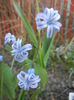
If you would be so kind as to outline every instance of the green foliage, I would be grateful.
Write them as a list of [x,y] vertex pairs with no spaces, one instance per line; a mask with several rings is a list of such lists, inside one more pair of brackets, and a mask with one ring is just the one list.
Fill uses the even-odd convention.
[[40,46],[38,52],[37,64],[41,65],[39,66],[45,68],[43,58],[42,48]]
[[[3,83],[3,86],[2,85],[0,85],[0,89],[1,91],[0,91],[0,95],[3,94],[3,99],[5,97],[5,98],[8,98],[9,100],[14,100],[15,99],[15,89],[16,89],[16,82],[12,71],[7,64],[4,64],[4,63],[0,63],[0,83]],[[1,93],[1,92],[3,92]],[[3,78],[3,79],[2,79]],[[2,81],[3,81],[3,82]],[[1,89],[2,89],[2,90]]]
[[46,84],[48,79],[48,77],[46,69],[43,68],[39,66],[35,66],[35,71],[38,76],[39,74],[40,80],[41,78],[41,83],[44,89],[45,89]]
[[51,39],[47,38],[47,34],[45,32],[44,37],[42,45],[42,49],[43,55],[44,57],[50,45]]
[[25,69],[27,71],[29,67],[30,69],[31,65],[32,67],[33,61],[29,59],[25,60],[24,62],[20,63],[17,64],[19,65]]
[[40,92],[40,88],[38,88],[38,89],[33,91],[32,93],[31,100],[37,100],[37,96],[38,96]]
[[23,99],[27,100],[26,90],[25,92],[24,89],[21,89],[20,94],[19,92],[18,100],[25,100]]
[[10,52],[12,49],[8,44],[5,48],[6,50]]
[[[53,33],[53,36],[51,41],[49,45],[49,40],[47,40],[45,41],[44,46],[43,46],[44,48],[43,48],[43,53],[45,53],[45,55],[44,55],[44,63],[46,67],[47,61],[49,57],[49,54],[50,54],[51,49],[53,45],[53,43],[55,36],[57,34]],[[45,44],[48,45],[45,47]],[[45,48],[45,49],[44,49]],[[47,49],[46,49],[47,48]]]
[[66,44],[59,46],[60,47],[56,48],[56,51],[54,48],[53,53],[52,55],[51,53],[50,60],[52,64],[53,64],[55,61],[57,65],[58,63],[62,65],[64,69],[65,70],[69,71],[71,67],[72,69],[74,66],[74,50],[73,43],[73,39],[69,42],[71,43],[64,43]]
[[16,4],[18,3],[16,3],[12,0],[13,2],[13,6],[14,4],[15,9],[20,17],[28,33],[30,37],[33,42],[34,46],[37,47],[38,43],[34,32],[32,28],[24,14],[20,7]]

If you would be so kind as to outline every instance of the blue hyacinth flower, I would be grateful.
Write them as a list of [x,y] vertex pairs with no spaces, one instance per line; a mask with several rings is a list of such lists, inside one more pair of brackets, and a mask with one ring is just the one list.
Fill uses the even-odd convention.
[[53,33],[53,29],[54,30],[57,32],[59,32],[62,25],[60,22],[57,21],[60,19],[60,16],[57,10],[55,10],[52,8],[48,9],[50,8],[45,8],[44,12],[42,14],[42,12],[37,14],[36,19],[37,29],[42,30],[45,28],[47,28],[47,38],[51,38]]
[[18,85],[20,88],[24,88],[24,90],[35,89],[38,87],[38,82],[39,84],[40,80],[39,76],[36,76],[34,72],[35,72],[34,69],[29,69],[28,72],[29,73],[27,73],[23,71],[20,72],[17,76],[17,78],[19,82],[18,81]]
[[3,61],[3,57],[4,56],[0,55],[0,62]]
[[27,44],[23,46],[22,47],[22,43],[21,45],[22,41],[23,40],[19,39],[12,45],[12,49],[14,50],[10,51],[13,53],[11,54],[15,56],[15,60],[19,62],[23,62],[24,60],[28,59],[28,52],[26,52],[32,49],[32,45],[31,44]]
[[5,38],[4,45],[8,45],[8,43],[9,43],[13,44],[16,40],[16,37],[10,33],[7,33],[5,36]]

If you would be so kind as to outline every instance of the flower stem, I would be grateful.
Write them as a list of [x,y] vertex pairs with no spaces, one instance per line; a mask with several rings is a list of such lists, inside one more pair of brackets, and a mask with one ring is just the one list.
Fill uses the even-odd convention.
[[19,100],[21,100],[22,97],[24,92],[24,89],[21,89],[18,99]]
[[13,58],[11,65],[11,69],[13,69],[13,64],[14,66],[15,59]]
[[[36,0],[36,10],[38,14],[40,10],[39,8],[39,4],[38,0]],[[38,30],[38,33],[40,45],[41,48],[41,35],[40,30]]]

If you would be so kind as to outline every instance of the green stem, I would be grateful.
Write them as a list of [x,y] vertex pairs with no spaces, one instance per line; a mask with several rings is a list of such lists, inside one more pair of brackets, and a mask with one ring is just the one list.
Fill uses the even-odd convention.
[[[40,30],[38,30],[39,43],[38,51],[39,55],[40,63],[41,66],[44,66],[42,60],[43,59],[42,56],[42,50],[41,52],[42,44],[42,40]],[[39,4],[38,0],[36,0],[36,10],[38,14],[40,10],[39,8]]]
[[18,99],[19,100],[21,100],[23,96],[24,89],[21,89]]
[[38,14],[40,10],[39,9],[39,4],[38,0],[36,0],[36,10]]
[[[39,4],[38,0],[36,0],[36,10],[38,14],[40,10],[39,8]],[[38,33],[40,45],[41,47],[41,34],[39,29],[38,32]]]
[[14,61],[15,63],[15,58],[13,58],[11,65],[11,69],[13,69]]
[[4,78],[3,71],[3,67],[2,69],[2,73],[1,84],[1,100],[3,100],[3,76]]

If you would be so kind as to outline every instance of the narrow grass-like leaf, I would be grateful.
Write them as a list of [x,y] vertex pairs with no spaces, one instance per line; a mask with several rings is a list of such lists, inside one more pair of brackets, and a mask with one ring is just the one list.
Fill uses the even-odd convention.
[[50,45],[51,39],[47,38],[47,34],[45,32],[44,37],[42,45],[42,49],[43,55],[44,57]]
[[26,100],[25,95],[25,90],[23,89],[21,89],[18,99],[19,100],[24,100],[25,99]]
[[43,59],[44,61],[43,57],[42,48],[39,48],[38,53],[38,60],[37,60],[39,65],[41,65],[39,66],[44,68],[45,66],[44,67],[44,63]]
[[25,16],[23,12],[19,6],[20,5],[16,5],[18,4],[12,0],[13,2],[14,7],[16,11],[20,17],[29,35],[32,40],[33,43],[36,48],[38,44],[36,36],[30,24]]
[[[50,52],[53,45],[53,43],[56,33],[53,33],[53,36],[49,46],[47,52],[44,53],[46,53],[44,57],[44,62],[45,66],[46,66],[48,58],[49,58]],[[46,43],[46,45],[47,45],[47,44]]]

